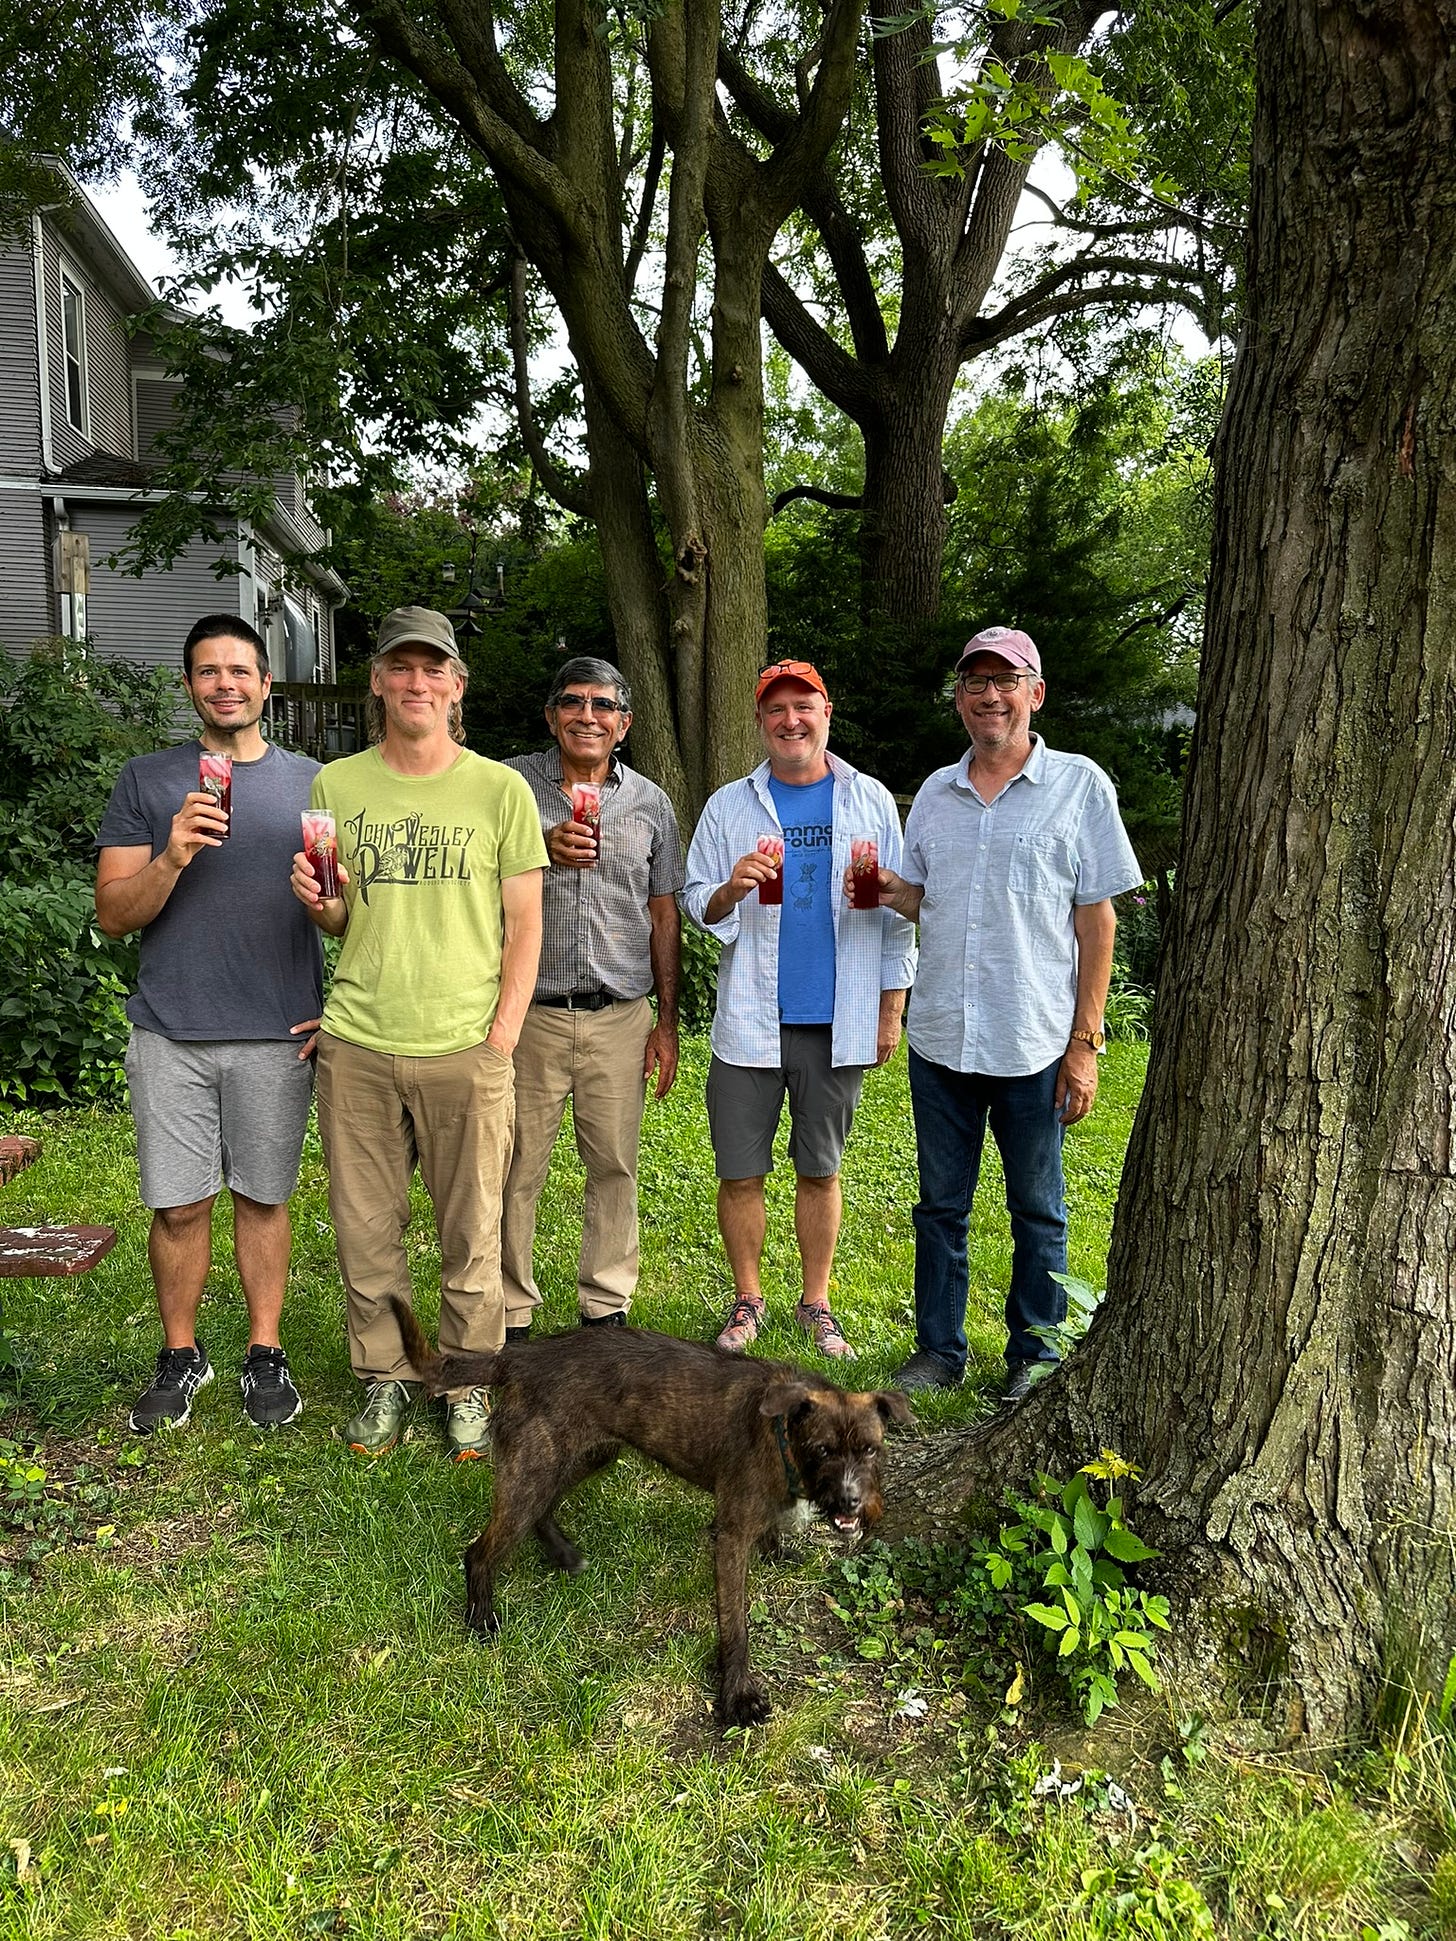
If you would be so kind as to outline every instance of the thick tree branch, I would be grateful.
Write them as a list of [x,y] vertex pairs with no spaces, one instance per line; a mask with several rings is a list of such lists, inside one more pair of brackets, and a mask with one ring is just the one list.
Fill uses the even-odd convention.
[[758,166],[764,194],[774,231],[799,203],[805,186],[820,168],[843,127],[853,85],[864,0],[831,0],[819,41],[820,56],[808,98],[787,135],[776,144],[768,160]]
[[[800,205],[818,230],[844,303],[856,356],[871,363],[887,359],[889,348],[877,291],[857,226],[847,212],[826,168],[820,168],[805,185]],[[759,133],[774,143],[785,137],[792,117],[727,47],[720,48],[719,75],[736,107]],[[827,389],[816,374],[820,366],[789,344],[779,323],[794,333],[812,356],[811,337],[821,329],[804,310],[802,327],[796,329],[789,319],[786,305],[803,311],[803,304],[783,277],[772,293],[776,314],[764,313],[769,326],[809,373],[818,388]],[[822,333],[826,355],[820,360],[827,371],[833,357],[844,355],[826,333]]]
[[1028,180],[1023,187],[1022,194],[1037,201],[1047,209],[1054,225],[1058,228],[1097,240],[1165,234],[1171,229],[1183,228],[1209,242],[1216,242],[1217,232],[1228,230],[1229,224],[1211,223],[1198,212],[1181,207],[1166,206],[1166,214],[1137,221],[1095,222],[1078,219],[1038,186]]
[[[498,172],[560,221],[568,224],[575,213],[563,177],[516,124],[516,116],[503,115],[471,72],[422,31],[397,0],[347,0],[353,16],[372,43],[415,75]],[[529,115],[519,96],[514,96],[514,108]]]
[[873,406],[877,390],[873,364],[848,353],[821,324],[775,266],[766,263],[762,281],[762,306],[765,320],[784,349],[806,371],[817,390],[858,423]]
[[654,117],[638,211],[625,263],[624,277],[628,294],[632,294],[651,233],[651,226],[666,150],[666,134],[658,118]]
[[440,0],[439,11],[447,32],[464,65],[482,91],[492,110],[514,130],[522,141],[543,154],[545,130],[514,81],[501,56],[497,39],[494,8],[490,0],[479,0],[479,4],[462,4],[462,0]]
[[1149,282],[1130,284],[1110,283],[1072,289],[1064,289],[1065,274],[1049,277],[1007,305],[994,317],[976,320],[962,336],[962,359],[977,355],[1056,317],[1103,305],[1146,305],[1177,304],[1198,314],[1202,306],[1194,303],[1191,294],[1200,279],[1197,271],[1176,264],[1156,266],[1112,259],[1083,266],[1083,272],[1112,271],[1148,276]]
[[771,516],[775,516],[793,502],[801,500],[808,500],[836,510],[862,510],[864,501],[862,495],[837,493],[809,484],[800,484],[778,493],[772,502]]

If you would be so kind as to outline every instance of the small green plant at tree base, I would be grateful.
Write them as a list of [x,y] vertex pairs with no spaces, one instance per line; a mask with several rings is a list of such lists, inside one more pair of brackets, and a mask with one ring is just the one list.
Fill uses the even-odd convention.
[[[1065,1484],[1039,1474],[1036,1497],[1007,1496],[1019,1519],[1002,1527],[995,1542],[963,1546],[909,1542],[895,1549],[873,1542],[834,1566],[839,1583],[828,1606],[853,1633],[858,1656],[891,1667],[946,1651],[945,1622],[952,1624],[963,1655],[971,1664],[988,1653],[1003,1667],[1007,1656],[1024,1657],[1025,1619],[1031,1620],[1089,1725],[1118,1700],[1118,1678],[1130,1670],[1151,1689],[1158,1690],[1156,1631],[1169,1629],[1168,1601],[1128,1583],[1127,1568],[1158,1556],[1125,1522],[1122,1499],[1109,1491],[1118,1478],[1137,1475],[1134,1467],[1106,1449]],[[1093,1484],[1109,1489],[1105,1503],[1098,1505]],[[977,1669],[990,1680],[996,1668],[983,1663]]]
[[[1153,1663],[1157,1648],[1155,1631],[1169,1629],[1168,1600],[1129,1585],[1125,1568],[1158,1556],[1124,1521],[1122,1497],[1111,1494],[1110,1486],[1122,1477],[1136,1477],[1137,1469],[1106,1449],[1065,1484],[1039,1473],[1036,1498],[1008,1497],[1020,1520],[1001,1529],[997,1542],[983,1553],[983,1567],[997,1591],[1024,1591],[1029,1575],[1052,1599],[1032,1598],[1020,1605],[1021,1612],[1044,1631],[1059,1674],[1067,1679],[1089,1725],[1117,1700],[1117,1676],[1128,1668],[1152,1690],[1160,1689]],[[1105,1503],[1099,1506],[1090,1487],[1095,1481],[1109,1488]]]
[[1150,1941],[1214,1941],[1218,1931],[1205,1897],[1198,1888],[1178,1874],[1175,1857],[1155,1840],[1126,1859],[1083,1871],[1076,1909],[1086,1920],[1089,1934],[1109,1937],[1138,1936]]
[[[1074,1275],[1052,1272],[1051,1278],[1065,1290],[1067,1297],[1067,1313],[1063,1320],[1050,1326],[1032,1327],[1029,1331],[1054,1351],[1058,1360],[1066,1359],[1086,1334],[1097,1308],[1104,1298],[1104,1291]],[[1047,1374],[1051,1373],[1056,1364],[1049,1362],[1044,1365]]]

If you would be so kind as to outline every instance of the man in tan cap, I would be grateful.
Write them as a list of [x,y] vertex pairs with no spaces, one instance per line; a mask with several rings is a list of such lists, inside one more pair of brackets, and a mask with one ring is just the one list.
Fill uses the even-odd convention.
[[967,1359],[968,1221],[988,1125],[1001,1156],[1013,1239],[1013,1263],[1005,1310],[1008,1330],[1006,1400],[1018,1403],[1056,1363],[1055,1330],[1064,1319],[1067,1229],[1062,1157],[1063,1130],[1087,1114],[1095,1098],[1116,922],[1113,898],[1142,881],[1109,778],[1086,757],[1051,750],[1031,726],[1046,693],[1039,650],[1024,630],[997,625],[974,634],[956,662],[956,708],[971,744],[964,758],[928,777],[909,812],[903,865],[879,873],[881,899],[921,926],[920,974],[910,1024],[909,1074],[921,1196],[914,1211],[916,1350],[892,1378],[903,1389],[954,1387],[963,1380]]
[[[319,1123],[330,1175],[330,1203],[347,1303],[351,1364],[366,1389],[362,1409],[345,1425],[344,1436],[360,1453],[380,1454],[397,1441],[410,1398],[409,1369],[388,1298],[413,1298],[404,1240],[416,1162],[435,1210],[441,1260],[440,1341],[447,1352],[491,1350],[504,1342],[505,1315],[500,1268],[501,1191],[510,1156],[514,1109],[512,1056],[535,983],[541,936],[542,873],[547,859],[535,803],[521,775],[463,749],[461,705],[468,675],[447,618],[409,606],[385,616],[370,673],[370,749],[326,766],[314,781],[313,806],[335,815],[343,895],[325,898],[306,854],[295,855],[292,886],[320,930],[344,940],[323,1015],[318,1054]],[[488,1445],[488,1405],[483,1389],[447,1396],[446,1445],[456,1461],[483,1455]]]

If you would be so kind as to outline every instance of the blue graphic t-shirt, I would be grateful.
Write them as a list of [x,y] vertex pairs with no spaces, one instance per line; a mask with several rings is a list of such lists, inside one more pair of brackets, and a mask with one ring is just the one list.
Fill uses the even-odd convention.
[[833,914],[832,857],[833,776],[827,774],[821,781],[805,785],[786,784],[770,776],[768,786],[783,829],[785,848],[778,962],[778,1000],[782,1024],[829,1024],[833,1022],[835,989],[835,940]]

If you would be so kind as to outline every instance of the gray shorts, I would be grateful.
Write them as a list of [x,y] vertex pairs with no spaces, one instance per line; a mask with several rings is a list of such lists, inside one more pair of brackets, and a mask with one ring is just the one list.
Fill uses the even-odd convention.
[[777,1068],[744,1067],[712,1058],[705,1092],[718,1179],[759,1178],[771,1172],[773,1145],[786,1093],[792,1122],[787,1156],[797,1173],[810,1178],[837,1175],[862,1086],[865,1067],[833,1067],[831,1026],[781,1026],[781,1065]]
[[142,1202],[152,1209],[191,1205],[215,1196],[223,1185],[262,1205],[286,1203],[296,1184],[312,1093],[312,1061],[299,1061],[300,1041],[173,1041],[134,1025],[124,1060],[137,1136]]

